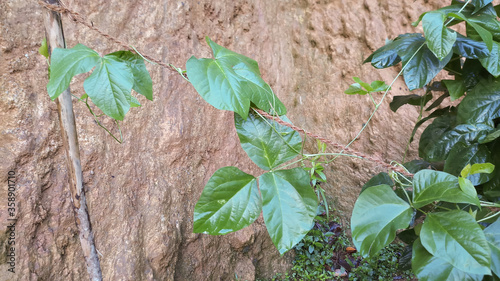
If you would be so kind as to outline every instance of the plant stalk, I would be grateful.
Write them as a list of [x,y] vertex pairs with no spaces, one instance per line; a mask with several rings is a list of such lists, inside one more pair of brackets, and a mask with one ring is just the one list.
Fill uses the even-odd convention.
[[[78,139],[70,89],[68,88],[56,100],[63,142],[66,153],[69,176],[69,188],[71,195],[71,200],[75,217],[75,222],[79,232],[79,236],[83,254],[85,258],[86,265],[90,280],[95,281],[101,281],[102,279],[100,264],[94,242],[94,236],[92,230],[86,202],[85,193],[83,187],[83,175],[81,166]],[[45,29],[48,47],[49,55],[51,55],[54,48],[65,48],[64,35],[62,25],[61,14],[57,12],[47,10],[45,13]],[[47,4],[60,5],[59,0],[45,0]]]

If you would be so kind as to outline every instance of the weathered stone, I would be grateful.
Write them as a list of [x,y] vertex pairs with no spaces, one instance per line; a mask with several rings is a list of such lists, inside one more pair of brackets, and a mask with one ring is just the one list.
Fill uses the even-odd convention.
[[[88,205],[105,280],[231,280],[237,274],[249,279],[269,277],[290,267],[293,253],[281,257],[274,247],[261,218],[249,229],[226,236],[192,235],[194,206],[206,182],[218,168],[232,165],[257,176],[262,172],[249,160],[239,144],[233,124],[233,113],[216,110],[201,99],[190,85],[177,74],[149,64],[154,86],[154,103],[139,97],[142,108],[132,109],[121,125],[125,142],[119,145],[97,125],[84,104],[74,100]],[[227,48],[258,60],[264,78],[288,108],[288,116],[296,125],[344,144],[354,137],[374,108],[368,97],[343,95],[343,91],[352,83],[352,75],[367,81],[378,79],[390,82],[398,69],[377,71],[361,62],[370,52],[384,44],[384,40],[405,32],[415,32],[410,24],[420,13],[443,3],[439,1],[356,0],[352,1],[265,1],[261,0],[213,1],[99,1],[65,0],[66,6],[79,12],[97,27],[146,53],[184,69],[189,56],[212,57],[204,40],[205,35]],[[37,51],[43,38],[42,9],[35,1],[0,1],[0,159],[0,201],[5,202],[8,170],[16,171],[18,209],[16,235],[16,275],[8,275],[6,263],[0,265],[0,280],[88,280],[66,185],[68,180],[55,103],[51,102],[46,92],[47,62]],[[389,98],[384,103],[368,128],[352,146],[368,154],[376,154],[388,161],[400,161],[418,112],[407,105],[394,114],[388,108]],[[364,180],[382,169],[367,162],[342,158],[325,168],[330,181],[324,187],[347,219]],[[69,47],[82,43],[104,54],[119,50],[118,46],[85,27],[64,16],[65,35]],[[86,76],[81,74],[72,83],[72,93],[77,96],[83,95],[82,82]],[[0,237],[5,237],[6,207],[0,207]],[[408,93],[401,78],[393,87],[392,96]],[[104,118],[103,123],[118,134],[113,122]],[[306,150],[314,152],[314,142],[308,142]],[[410,160],[415,154],[415,142],[411,147]]]

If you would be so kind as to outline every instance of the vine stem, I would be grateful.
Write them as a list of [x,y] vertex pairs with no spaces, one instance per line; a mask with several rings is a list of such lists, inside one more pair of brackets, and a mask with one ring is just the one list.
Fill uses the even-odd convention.
[[[72,20],[85,26],[111,41],[112,41],[127,50],[136,52],[142,57],[172,71],[173,71],[181,75],[185,80],[189,82],[188,78],[184,72],[179,68],[176,67],[172,64],[165,63],[151,56],[139,51],[135,48],[104,32],[99,29],[92,24],[88,23],[86,19],[77,12],[63,6],[56,5],[39,0],[38,3],[42,6],[51,11],[68,14]],[[407,176],[414,176],[411,174],[398,167],[394,167],[390,165],[378,158],[366,155],[349,148],[348,147],[354,140],[345,147],[332,141],[318,135],[307,132],[303,129],[290,124],[280,119],[281,118],[274,119],[275,117],[261,110],[255,109],[258,112],[265,117],[272,120],[280,120],[278,123],[289,127],[298,132],[303,133],[311,137],[319,140],[325,143],[332,145],[336,148],[342,150],[339,155],[335,157],[332,161],[345,152],[358,156],[366,160],[370,161],[394,171],[399,172]],[[387,96],[387,90],[383,97]],[[378,108],[383,100],[382,100],[376,108]],[[362,130],[367,126],[368,122],[367,122]],[[374,111],[370,119],[371,119],[375,113]]]
[[[68,189],[71,195],[71,200],[75,217],[75,223],[79,231],[79,236],[83,254],[85,259],[87,270],[90,280],[94,281],[98,281],[102,280],[102,274],[96,248],[94,242],[94,238],[87,206],[85,192],[83,188],[83,176],[80,159],[79,146],[71,94],[68,87],[56,100],[63,142],[66,154],[69,177]],[[61,48],[66,48],[62,25],[61,14],[53,11],[47,11],[45,14],[45,26],[49,55],[51,55],[53,49],[58,47]],[[51,5],[60,3],[58,0],[47,0]]]

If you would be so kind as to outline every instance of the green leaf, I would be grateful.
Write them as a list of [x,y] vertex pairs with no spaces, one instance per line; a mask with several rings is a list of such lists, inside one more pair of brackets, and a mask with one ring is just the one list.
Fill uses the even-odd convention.
[[[459,142],[453,146],[445,162],[444,171],[453,175],[457,176],[461,175],[462,169],[470,164],[480,163],[491,162],[490,152],[486,145],[482,145],[475,143],[469,145]],[[461,176],[465,178],[467,176],[474,186],[479,185],[488,181],[492,177],[488,174],[481,174],[471,175],[467,174]]]
[[422,245],[420,238],[417,238],[413,244],[412,269],[420,281],[432,281],[436,280],[443,281],[481,281],[483,278],[483,274],[473,274],[467,273],[455,267],[450,263],[440,257],[434,256],[427,251]]
[[382,185],[371,187],[367,189],[360,195],[355,204],[351,220],[353,242],[356,247],[364,257],[371,256],[375,254],[381,249],[393,241],[396,235],[396,230],[407,228],[412,218],[413,211],[409,204],[396,195],[390,186],[383,184]]
[[487,241],[491,251],[491,270],[498,276],[500,276],[500,218],[483,230]]
[[40,52],[38,53],[44,56],[44,57],[49,58],[49,55],[47,42],[46,38],[44,38],[38,51]]
[[129,102],[130,102],[131,107],[140,107],[141,105],[139,101],[133,96],[129,96],[130,98]]
[[439,60],[443,60],[451,51],[457,37],[457,35],[455,31],[448,29],[445,25],[446,15],[441,12],[437,11],[433,11],[425,14],[422,20],[422,24],[427,44],[429,48]]
[[490,265],[491,261],[489,247],[484,233],[473,217],[466,212],[458,210],[428,214],[424,222],[420,235],[421,242],[425,249],[432,255],[442,259],[459,269],[470,274],[486,274],[491,275]]
[[487,123],[496,118],[500,118],[500,79],[480,79],[479,83],[471,90],[469,91],[467,96],[462,100],[458,108],[458,122],[472,124],[483,123]]
[[429,93],[422,96],[416,94],[412,94],[403,96],[395,96],[394,95],[393,100],[390,104],[390,109],[394,112],[395,112],[402,106],[406,104],[417,106],[425,105],[428,101],[432,99],[432,95],[429,91]]
[[482,40],[486,45],[489,51],[493,50],[492,49],[492,43],[493,37],[491,33],[481,25],[481,21],[478,22],[477,20],[471,18],[467,18],[464,14],[457,12],[453,13],[449,13],[448,16],[458,19],[463,20],[467,22],[466,28],[468,37],[474,40]]
[[364,184],[362,188],[361,193],[365,191],[367,188],[384,184],[389,186],[393,186],[395,184],[394,183],[391,177],[387,173],[383,172],[380,173],[374,176],[368,181]]
[[500,76],[500,43],[493,41],[493,44],[492,49],[489,56],[479,59],[483,67],[487,69],[489,73],[496,77]]
[[[497,19],[497,15],[485,14],[480,13],[469,17],[467,23],[471,26],[467,29],[466,29],[468,37],[475,39],[479,36],[481,38],[484,36],[480,33],[487,33],[491,34],[492,39],[496,41],[500,41],[500,24]],[[472,27],[475,31],[474,33],[470,27]],[[489,44],[483,39],[487,45]],[[478,28],[479,25],[482,28]]]
[[394,41],[390,41],[384,46],[378,49],[367,58],[363,63],[371,62],[372,66],[378,69],[386,68],[395,65],[401,61],[401,60],[397,53],[397,47],[399,44],[397,37]]
[[[421,88],[428,84],[444,67],[450,60],[453,54],[451,52],[440,61],[425,44],[423,46],[425,38],[420,40],[415,40],[407,45],[407,49],[401,50],[397,53],[402,57],[403,63],[406,67],[404,71],[404,78],[407,85],[410,90]],[[415,54],[413,58],[411,56]]]
[[473,40],[467,37],[462,36],[461,34],[457,34],[457,37],[454,45],[453,46],[453,51],[457,54],[463,57],[472,59],[476,59],[483,58],[487,57],[490,53],[485,43],[483,42]]
[[352,95],[358,94],[361,95],[366,95],[368,92],[362,88],[362,86],[358,83],[354,83],[350,85],[348,89],[344,91],[345,94]]
[[313,222],[318,204],[316,195],[310,185],[310,178],[308,173],[300,167],[288,170],[281,170],[273,172],[268,172],[260,176],[259,183],[263,201],[263,215],[266,226],[271,239],[281,254],[289,250],[303,238],[313,226]]
[[477,196],[471,196],[465,193],[460,189],[457,177],[444,172],[429,170],[421,170],[413,176],[413,208],[420,208],[435,201],[442,201],[456,203],[466,203],[480,205]]
[[93,103],[103,111],[107,115],[117,120],[122,120],[130,108],[131,100],[131,92],[134,82],[134,77],[126,62],[113,56],[104,56],[93,72],[84,82],[84,87],[85,91],[91,99]]
[[91,49],[81,44],[79,44],[70,49],[55,48],[52,53],[50,68],[50,79],[47,85],[47,91],[52,100],[55,100],[63,91],[67,89],[73,76],[90,71],[101,59],[98,53]]
[[110,57],[112,56],[122,60],[127,63],[128,66],[132,72],[134,81],[133,90],[140,94],[144,96],[149,100],[153,100],[153,96],[152,81],[149,73],[146,68],[146,66],[142,57],[129,51],[119,51],[107,55],[104,57]]
[[471,197],[476,197],[477,195],[476,189],[470,180],[462,177],[459,177],[458,180],[460,188],[462,191]]
[[348,89],[343,92],[346,94],[357,94],[364,95],[368,93],[381,92],[388,90],[390,87],[382,81],[377,80],[372,82],[371,84],[366,83],[362,81],[357,77],[353,77],[353,79],[356,83],[350,85]]
[[473,164],[471,168],[470,175],[478,174],[480,173],[484,173],[488,174],[493,172],[495,167],[493,164],[489,163],[475,163],[477,164]]
[[209,103],[218,109],[225,110],[230,110],[235,112],[245,119],[247,118],[251,102],[261,109],[268,112],[282,115],[286,114],[286,109],[279,99],[275,96],[269,85],[263,81],[256,61],[249,58],[226,49],[215,43],[207,37],[206,39],[213,51],[215,59],[198,59],[193,56],[188,61],[186,66],[188,77],[198,93]]
[[475,13],[477,12],[487,5],[493,1],[491,0],[472,0],[471,2],[474,6],[475,8],[473,13]]
[[453,101],[459,98],[465,94],[466,88],[462,79],[457,77],[455,80],[442,80],[442,81],[448,90],[449,93],[451,97],[452,102]]
[[419,146],[419,156],[430,162],[445,160],[453,146],[458,142],[462,142],[467,145],[468,145],[481,140],[493,130],[490,126],[483,124],[471,125],[473,124],[461,124],[454,127],[452,121],[449,117],[443,116],[435,119],[434,122],[427,127],[422,134]]
[[194,209],[194,216],[193,233],[207,233],[213,235],[220,235],[225,234],[239,230],[249,225],[255,221],[260,214],[262,206],[261,198],[258,191],[256,178],[251,175],[245,173],[235,167],[230,166],[219,169],[215,172],[207,183]]
[[[294,158],[300,153],[302,143],[302,139],[299,133],[286,126],[281,125],[276,122],[257,115],[251,112],[246,120],[235,113],[235,125],[240,141],[242,147],[254,163],[264,170],[269,170],[274,168],[281,164]],[[279,117],[286,122],[291,122],[286,116]]]
[[492,132],[485,137],[481,142],[483,144],[491,142],[500,137],[500,126],[496,126],[498,127]]

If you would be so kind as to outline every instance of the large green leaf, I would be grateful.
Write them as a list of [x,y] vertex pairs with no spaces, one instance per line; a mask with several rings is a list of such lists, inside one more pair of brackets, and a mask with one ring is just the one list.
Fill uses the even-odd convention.
[[473,59],[484,58],[488,56],[489,52],[487,47],[485,43],[483,42],[473,40],[458,33],[456,40],[453,46],[453,51],[457,54],[463,57]]
[[288,170],[281,170],[273,172],[268,172],[260,176],[259,183],[263,201],[263,216],[269,234],[274,244],[282,255],[296,244],[302,240],[312,227],[318,204],[317,198],[315,193],[310,185],[310,178],[308,173],[300,167]]
[[478,83],[461,102],[458,108],[458,121],[462,123],[474,124],[481,123],[487,123],[496,118],[500,117],[500,79],[481,79]]
[[483,278],[483,274],[473,274],[467,273],[455,267],[450,263],[440,257],[434,256],[427,251],[422,245],[420,238],[417,238],[413,244],[412,269],[419,279],[421,281],[437,281],[435,280],[444,281],[481,281]]
[[189,79],[197,91],[208,103],[217,108],[223,110],[230,110],[236,112],[246,120],[248,113],[251,102],[264,111],[275,113],[282,115],[286,114],[286,109],[279,99],[275,95],[269,86],[261,77],[257,62],[247,57],[231,51],[215,43],[207,37],[207,42],[213,51],[215,59],[198,59],[193,56],[188,61],[186,66]]
[[498,276],[500,276],[500,218],[493,223],[487,227],[484,231],[485,236],[491,251],[491,270]]
[[[484,163],[490,162],[492,161],[489,150],[486,145],[476,144],[478,143],[467,145],[463,143],[459,142],[451,149],[445,163],[444,170],[446,172],[456,176],[459,176],[463,168],[469,164]],[[485,173],[469,175],[468,179],[476,186],[486,182],[491,179],[492,175]]]
[[90,71],[101,59],[98,53],[91,49],[81,44],[79,44],[70,49],[55,48],[52,53],[51,57],[50,72],[50,79],[47,85],[47,91],[52,100],[55,100],[63,91],[67,89],[73,76]]
[[398,53],[403,61],[403,65],[406,65],[403,75],[406,83],[409,89],[412,90],[423,87],[433,79],[443,68],[450,60],[453,54],[451,51],[441,60],[438,59],[428,47],[424,43],[424,38],[420,39],[415,39],[407,44],[401,44],[400,49]]
[[471,2],[474,6],[474,13],[478,12],[480,10],[487,5],[493,1],[491,0],[472,0]]
[[492,49],[489,55],[489,56],[482,58],[479,59],[484,68],[488,70],[489,73],[496,77],[500,76],[500,43],[493,41]]
[[483,139],[494,129],[486,124],[479,124],[475,125],[471,124],[461,124],[453,127],[453,117],[447,116],[442,116],[435,119],[434,122],[427,127],[422,134],[419,145],[419,155],[424,159],[431,162],[445,160],[447,157],[449,152],[456,143],[461,142],[467,145]]
[[[481,33],[487,32],[491,34],[493,40],[498,41],[500,40],[500,22],[498,22],[496,15],[486,14],[481,13],[468,17],[467,22],[469,26],[466,30],[467,32],[467,36],[476,40],[480,37],[482,37]],[[478,28],[479,25],[482,28]]]
[[153,100],[152,80],[149,73],[146,68],[146,66],[142,57],[129,51],[119,51],[106,55],[106,57],[113,56],[122,60],[126,62],[132,72],[134,79],[134,84],[132,89],[138,93],[144,96],[149,100]]
[[220,168],[212,176],[206,185],[194,209],[194,218],[193,233],[207,233],[213,235],[218,235],[225,234],[239,230],[249,225],[255,221],[260,214],[262,206],[261,198],[258,191],[256,178],[251,175],[245,173],[235,167],[229,167]]
[[130,105],[132,101],[131,91],[134,84],[134,77],[129,67],[124,61],[113,56],[104,56],[91,74],[84,82],[84,87],[85,91],[92,100],[93,103],[103,111],[107,115],[117,120],[122,120],[130,108]]
[[420,234],[421,243],[431,255],[441,258],[455,267],[465,272],[473,274],[486,274],[491,275],[490,265],[491,263],[490,250],[484,233],[473,217],[464,211],[457,210],[428,214],[423,224]]
[[435,201],[442,201],[456,203],[467,203],[479,205],[479,199],[475,196],[471,196],[465,193],[460,189],[457,177],[444,172],[429,170],[421,170],[414,175],[413,180],[413,207],[418,208],[422,207]]
[[[250,113],[247,119],[245,120],[237,114],[235,114],[235,125],[240,141],[242,147],[251,159],[255,163],[261,168],[265,170],[270,170],[285,162],[294,158],[300,153],[302,141],[299,133],[286,126],[281,125],[274,121],[261,117],[254,113]],[[285,121],[290,122],[286,116],[280,117]]]
[[422,20],[422,24],[428,47],[439,60],[443,60],[451,51],[457,37],[457,35],[455,31],[449,29],[445,26],[445,22],[447,17],[444,13],[437,11],[433,11],[425,14]]
[[363,256],[372,256],[384,247],[393,241],[396,235],[396,230],[408,227],[413,215],[413,210],[408,203],[397,196],[390,186],[383,184],[382,185],[370,187],[361,193],[355,204],[351,218],[352,234],[354,244]]

